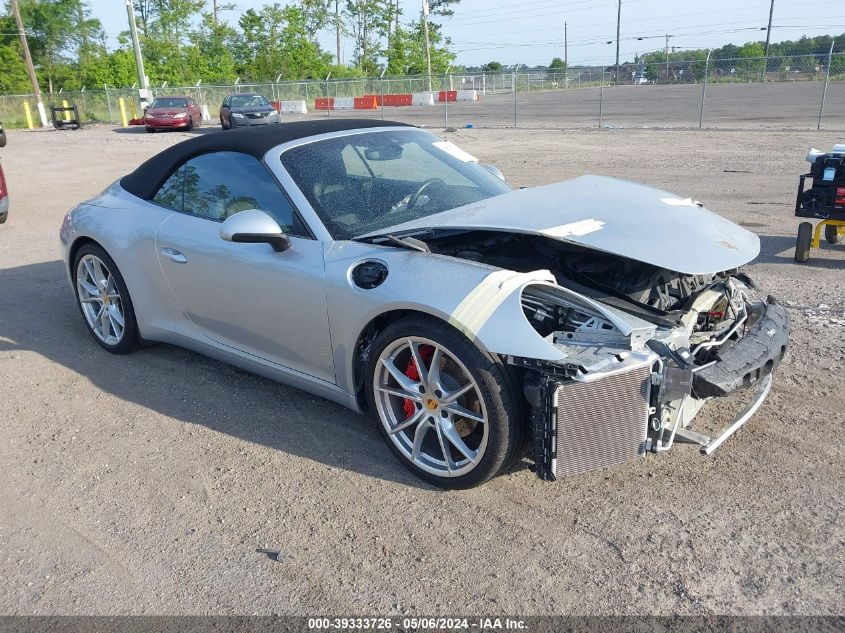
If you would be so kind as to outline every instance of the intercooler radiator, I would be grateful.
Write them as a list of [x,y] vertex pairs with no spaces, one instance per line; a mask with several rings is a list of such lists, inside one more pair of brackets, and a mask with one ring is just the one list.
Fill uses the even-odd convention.
[[643,363],[628,369],[586,382],[574,381],[559,383],[553,393],[551,402],[552,416],[551,469],[554,479],[618,464],[636,458],[645,451],[650,403],[651,363]]

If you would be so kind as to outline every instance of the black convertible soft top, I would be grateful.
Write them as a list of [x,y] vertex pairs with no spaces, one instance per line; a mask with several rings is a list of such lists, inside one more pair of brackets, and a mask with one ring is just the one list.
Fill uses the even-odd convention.
[[151,199],[166,179],[187,159],[205,153],[223,151],[233,151],[249,154],[259,159],[270,149],[286,142],[332,132],[390,126],[409,126],[407,124],[390,121],[363,119],[328,119],[322,120],[304,121],[246,128],[203,134],[170,147],[143,163],[135,170],[121,179],[120,184],[128,192],[143,199]]

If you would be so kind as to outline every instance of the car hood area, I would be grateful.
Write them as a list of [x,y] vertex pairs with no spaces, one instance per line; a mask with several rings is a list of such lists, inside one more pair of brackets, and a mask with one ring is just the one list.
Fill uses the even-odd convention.
[[696,201],[645,185],[608,177],[588,175],[554,184],[518,190],[392,227],[379,233],[396,233],[421,229],[459,229],[499,231],[542,236],[613,254],[684,274],[694,275],[715,273],[740,267],[759,255],[760,245],[757,235],[708,210]]
[[253,113],[262,113],[264,112],[271,113],[275,112],[275,108],[271,106],[245,106],[241,107],[231,107],[229,112],[236,113],[250,114]]
[[145,114],[156,117],[165,116],[173,116],[177,114],[189,112],[187,107],[174,107],[172,108],[148,108],[145,113]]

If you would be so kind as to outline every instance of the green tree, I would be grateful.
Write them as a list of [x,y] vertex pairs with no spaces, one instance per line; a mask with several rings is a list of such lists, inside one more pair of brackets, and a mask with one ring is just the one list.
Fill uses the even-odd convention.
[[[431,73],[435,75],[446,73],[456,56],[449,49],[450,40],[442,35],[440,24],[429,21],[429,34],[431,65]],[[425,74],[427,70],[425,31],[422,19],[412,23],[409,28],[408,65],[408,74]]]
[[344,14],[349,32],[355,41],[355,48],[353,63],[368,74],[375,74],[378,67],[378,59],[380,52],[380,41],[387,35],[393,21],[395,6],[392,0],[347,0]]
[[566,70],[566,65],[564,61],[559,57],[554,57],[548,67],[550,71],[551,70],[562,72],[562,71]]
[[392,32],[389,45],[387,52],[387,75],[392,76],[398,76],[408,74],[409,70],[409,35],[407,31],[398,25]]
[[490,61],[482,66],[482,71],[487,72],[495,72],[493,73],[502,72],[503,66],[500,62],[494,61]]
[[203,14],[199,28],[190,34],[190,46],[186,47],[185,52],[190,69],[205,82],[215,82],[219,83],[234,80],[236,73],[236,63],[232,51],[234,43],[237,39],[237,32],[226,23],[215,19],[213,12]]
[[286,79],[321,78],[327,74],[331,61],[331,55],[323,51],[312,38],[309,23],[309,15],[302,7],[293,5],[284,7],[278,4],[262,6],[258,11],[251,9],[243,14],[239,21],[241,35],[233,46],[238,74],[253,79],[273,79],[280,74]]

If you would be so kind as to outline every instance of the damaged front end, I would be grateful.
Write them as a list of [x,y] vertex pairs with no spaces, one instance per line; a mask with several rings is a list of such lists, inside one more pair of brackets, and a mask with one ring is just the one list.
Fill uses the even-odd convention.
[[[538,477],[552,479],[618,464],[650,452],[659,453],[669,450],[677,440],[697,444],[703,454],[710,454],[748,420],[764,401],[771,385],[771,374],[785,354],[789,333],[788,313],[773,298],[761,299],[749,279],[743,275],[726,273],[709,276],[672,275],[672,280],[650,281],[651,290],[618,290],[599,297],[600,293],[619,288],[605,272],[602,283],[592,283],[589,275],[568,280],[593,295],[590,307],[570,289],[546,284],[529,284],[522,290],[522,305],[525,316],[537,331],[565,355],[561,360],[544,361],[512,356],[507,361],[523,369],[525,396],[531,411],[534,455]],[[715,437],[693,430],[690,423],[708,399],[756,388],[750,404]],[[606,302],[623,297],[628,297],[625,311]]]

